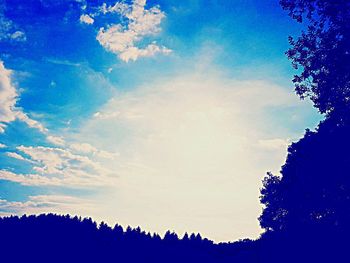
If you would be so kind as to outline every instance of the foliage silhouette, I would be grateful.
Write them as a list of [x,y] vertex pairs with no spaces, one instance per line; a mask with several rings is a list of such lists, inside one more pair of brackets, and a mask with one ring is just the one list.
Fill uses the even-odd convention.
[[301,73],[295,76],[293,80],[297,94],[302,98],[310,97],[317,109],[327,117],[320,123],[316,131],[306,130],[304,137],[289,147],[287,159],[281,170],[281,177],[268,173],[263,182],[263,187],[261,191],[261,201],[265,206],[262,214],[259,220],[261,225],[266,231],[260,239],[260,248],[261,257],[265,259],[269,257],[273,263],[287,257],[290,262],[346,262],[349,257],[348,249],[350,228],[350,85],[350,2],[346,0],[280,0],[281,4],[284,9],[288,10],[291,17],[299,22],[307,21],[308,27],[297,40],[290,38],[292,48],[286,53],[297,70],[301,66]]
[[280,0],[281,6],[288,11],[290,16],[299,22],[306,22],[308,28],[296,39],[289,37],[292,48],[287,51],[287,56],[290,58],[295,69],[300,69],[300,74],[295,75],[293,80],[296,92],[301,98],[310,97],[316,107],[320,112],[329,115],[337,115],[338,118],[348,117],[350,102],[350,1],[346,0]]
[[[281,177],[270,174],[264,179],[261,200],[265,207],[260,218],[260,224],[266,231],[267,241],[272,236],[278,236],[280,244],[284,243],[284,247],[280,248],[279,251],[291,250],[291,244],[300,243],[297,250],[299,255],[314,255],[313,261],[317,256],[319,261],[324,262],[325,258],[334,261],[336,257],[340,260],[348,257],[344,244],[348,244],[348,237],[350,233],[350,140],[350,125],[339,125],[330,118],[322,122],[315,132],[307,130],[303,138],[289,147],[287,160],[281,171]],[[308,248],[306,251],[300,244]]]
[[[49,214],[45,215],[16,217],[15,216],[0,218],[0,262],[132,262],[158,263],[163,262],[198,262],[207,263],[250,262],[254,263],[293,262],[331,262],[343,258],[348,243],[335,239],[340,236],[325,234],[324,230],[320,233],[308,231],[308,233],[279,231],[273,232],[269,231],[260,238],[254,241],[247,239],[231,243],[223,243],[215,244],[211,241],[201,237],[197,234],[185,234],[183,238],[179,238],[176,234],[168,231],[163,239],[157,234],[146,233],[139,228],[128,227],[124,230],[119,224],[112,228],[102,222],[99,226],[89,218],[72,217]],[[331,242],[326,239],[330,237],[334,237]],[[330,243],[336,244],[333,247],[329,246]]]
[[339,126],[335,126],[331,119],[329,119],[320,124],[316,132],[307,131],[304,137],[298,142],[291,145],[288,150],[289,154],[285,164],[282,168],[282,177],[275,176],[271,174],[265,178],[261,202],[267,206],[261,217],[261,226],[269,230],[299,229],[301,227],[333,228],[335,229],[339,228],[343,229],[349,225],[350,215],[350,142],[349,138],[350,132],[350,125]]
[[15,216],[0,218],[0,262],[151,262],[155,263],[160,262],[231,262],[239,258],[240,262],[243,258],[249,262],[253,262],[254,253],[246,253],[251,250],[253,242],[248,240],[241,241],[237,243],[213,244],[213,242],[196,234],[185,234],[183,238],[179,238],[176,234],[168,231],[163,238],[156,234],[147,233],[138,228],[128,227],[124,230],[120,225],[116,225],[112,228],[103,222],[98,225],[89,218],[83,219],[79,217],[62,216],[51,214],[36,216],[32,215],[19,217]]

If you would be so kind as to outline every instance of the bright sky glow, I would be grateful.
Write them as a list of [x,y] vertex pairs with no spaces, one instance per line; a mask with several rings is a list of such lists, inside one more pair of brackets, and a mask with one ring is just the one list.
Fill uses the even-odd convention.
[[262,179],[267,171],[278,172],[285,159],[288,144],[302,135],[306,126],[313,129],[319,118],[308,101],[300,101],[293,93],[290,81],[292,73],[283,52],[288,47],[287,36],[298,30],[279,8],[277,0],[264,4],[256,0],[244,1],[152,1],[138,0],[118,2],[112,0],[96,6],[95,1],[56,1],[44,0],[34,4],[24,1],[19,5],[4,4],[0,6],[0,63],[0,211],[2,215],[49,212],[78,214],[109,222],[142,227],[148,231],[163,233],[170,228],[178,233],[197,232],[217,242],[257,237],[261,231],[257,219],[260,213],[259,194]]

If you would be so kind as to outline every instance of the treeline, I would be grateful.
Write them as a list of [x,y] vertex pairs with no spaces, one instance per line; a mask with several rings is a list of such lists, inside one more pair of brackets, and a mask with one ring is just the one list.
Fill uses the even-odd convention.
[[123,227],[117,224],[112,228],[103,222],[98,225],[90,218],[84,218],[49,214],[36,216],[32,215],[19,217],[15,216],[0,218],[0,262],[155,262],[231,262],[238,257],[250,257],[253,242],[248,240],[235,243],[217,244],[197,234],[186,234],[180,238],[175,233],[168,231],[162,238],[157,234],[146,233],[139,228]]
[[36,216],[24,216],[20,217],[14,216],[0,218],[0,262],[132,262],[157,263],[172,262],[176,263],[183,262],[221,263],[236,262],[268,263],[281,262],[346,262],[349,257],[349,230],[337,232],[329,228],[297,229],[293,231],[285,231],[267,232],[256,240],[242,240],[231,243],[222,243],[216,244],[198,234],[186,234],[182,237],[178,237],[175,233],[168,231],[163,238],[156,234],[147,233],[138,228],[128,227],[124,229],[119,225],[110,227],[104,223],[98,224],[89,218],[84,218],[50,214]]

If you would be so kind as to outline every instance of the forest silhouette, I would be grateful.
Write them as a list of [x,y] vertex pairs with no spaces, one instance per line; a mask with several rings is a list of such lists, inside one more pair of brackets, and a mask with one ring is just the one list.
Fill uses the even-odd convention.
[[281,7],[286,10],[291,18],[304,25],[304,30],[299,37],[289,37],[291,48],[285,53],[298,73],[293,79],[296,94],[302,99],[309,98],[324,117],[315,131],[306,130],[304,137],[289,146],[287,159],[281,170],[281,176],[268,173],[264,179],[261,191],[261,202],[264,208],[259,220],[264,232],[257,240],[246,239],[230,243],[222,243],[216,244],[198,234],[186,234],[182,237],[168,231],[163,238],[156,234],[147,233],[138,228],[128,227],[124,230],[119,224],[112,228],[104,223],[98,225],[89,218],[53,215],[25,216],[20,217],[14,216],[0,218],[0,262],[206,262],[350,262],[350,72],[350,0],[280,0]]

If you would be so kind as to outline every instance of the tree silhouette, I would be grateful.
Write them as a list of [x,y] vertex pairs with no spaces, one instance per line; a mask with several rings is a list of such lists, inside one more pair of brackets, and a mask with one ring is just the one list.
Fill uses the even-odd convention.
[[331,262],[343,262],[348,256],[348,243],[350,231],[350,144],[349,136],[350,126],[338,126],[329,119],[319,125],[317,132],[307,131],[303,138],[289,147],[287,160],[281,171],[281,177],[270,174],[265,178],[261,201],[266,206],[260,218],[260,225],[267,230],[261,239],[261,252],[265,259],[269,258],[272,262],[279,262],[278,258],[287,258],[292,262]]
[[292,262],[340,262],[347,258],[347,247],[350,228],[350,91],[350,0],[280,0],[282,7],[289,11],[290,16],[300,22],[306,21],[308,26],[306,31],[296,40],[290,38],[291,48],[287,53],[296,69],[301,69],[300,74],[295,76],[293,80],[297,94],[302,98],[310,97],[317,109],[326,116],[315,131],[306,130],[304,137],[289,147],[287,159],[281,170],[281,176],[277,176],[270,173],[265,177],[261,191],[261,202],[265,206],[259,221],[266,232],[259,241],[259,252],[262,258],[277,262],[282,258],[287,258]]
[[287,51],[287,56],[290,58],[295,69],[300,69],[300,74],[295,75],[293,80],[296,92],[301,98],[310,97],[320,112],[329,115],[336,115],[339,119],[348,118],[348,114],[350,105],[350,7],[350,1],[346,0],[280,0],[281,6],[288,11],[290,16],[299,22],[305,22],[308,28],[296,39],[289,37],[292,48]]
[[331,228],[334,230],[339,229],[343,230],[349,226],[350,214],[350,125],[338,126],[330,119],[320,124],[316,132],[307,131],[304,137],[298,142],[293,144],[289,147],[287,160],[281,171],[282,177],[275,176],[270,174],[265,178],[261,201],[266,206],[260,219],[261,226],[268,230],[284,230],[309,229],[316,228],[325,230]]
[[281,176],[276,176],[270,173],[264,178],[261,200],[265,207],[260,218],[260,225],[267,230],[261,239],[261,251],[265,259],[269,258],[272,262],[279,262],[278,257],[288,257],[291,262],[337,262],[341,262],[348,257],[348,250],[347,246],[350,233],[350,150],[350,125],[336,125],[331,118],[319,124],[317,131],[313,132],[308,130],[303,138],[289,147],[287,159],[281,170]]
[[125,232],[121,226],[117,225],[112,229],[106,223],[102,222],[98,225],[90,218],[63,216],[50,214],[35,216],[25,216],[19,217],[15,216],[0,218],[0,262],[7,262],[134,262],[150,262],[154,263],[161,262],[224,262],[230,262],[234,259],[238,259],[242,262],[246,261],[251,255],[255,255],[251,245],[252,241],[239,244],[242,242],[215,244],[207,239],[203,239],[199,234],[185,234],[184,239],[179,239],[177,234],[167,231],[163,239],[157,234],[152,235],[143,231],[139,227],[135,228],[127,227]]

